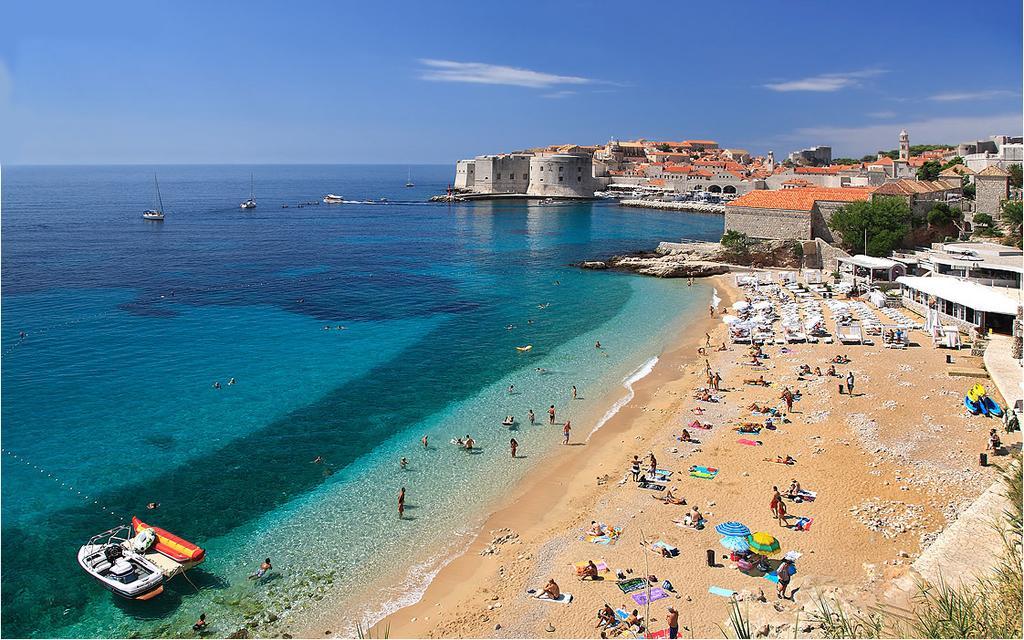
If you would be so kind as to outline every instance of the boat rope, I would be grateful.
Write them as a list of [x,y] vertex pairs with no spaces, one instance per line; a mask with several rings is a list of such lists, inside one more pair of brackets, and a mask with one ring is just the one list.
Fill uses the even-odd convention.
[[71,484],[62,480],[58,477],[45,469],[8,449],[0,448],[0,452],[36,471],[50,478],[56,483],[82,498],[87,502],[95,506],[108,515],[115,517],[122,521],[127,520],[124,516],[119,514],[105,506],[100,504],[98,500],[96,500],[75,487]]

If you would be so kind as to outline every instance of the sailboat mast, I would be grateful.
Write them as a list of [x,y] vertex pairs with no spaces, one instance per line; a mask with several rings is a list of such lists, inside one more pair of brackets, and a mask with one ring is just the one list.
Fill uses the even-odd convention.
[[254,180],[252,172],[250,175],[250,200],[254,200]]
[[163,212],[162,198],[160,193],[159,186],[156,174],[154,174],[154,181],[158,199],[159,206],[159,210],[162,214]]

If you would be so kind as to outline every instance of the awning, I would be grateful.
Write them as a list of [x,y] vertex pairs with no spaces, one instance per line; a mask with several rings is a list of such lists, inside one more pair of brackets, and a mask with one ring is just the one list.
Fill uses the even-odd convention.
[[889,269],[901,263],[887,259],[868,256],[859,254],[851,257],[842,257],[838,258],[839,262],[847,263],[868,269]]
[[1019,302],[1003,293],[996,288],[954,278],[939,276],[926,277],[916,276],[902,276],[897,278],[896,282],[908,288],[978,311],[1015,316]]

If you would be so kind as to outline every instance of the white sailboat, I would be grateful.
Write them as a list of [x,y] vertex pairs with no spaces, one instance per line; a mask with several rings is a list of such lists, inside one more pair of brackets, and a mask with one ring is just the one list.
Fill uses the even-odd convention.
[[407,177],[407,182],[405,185],[406,188],[410,188],[415,186],[415,185],[412,180],[411,175],[411,169],[409,169],[408,178]]
[[253,175],[251,173],[250,178],[250,198],[240,204],[240,208],[244,210],[249,209],[253,209],[257,207],[256,202],[254,198],[253,179]]
[[159,209],[155,210],[151,209],[143,212],[142,217],[147,220],[156,221],[164,221],[164,215],[163,210],[162,199],[161,197],[157,177],[154,173],[154,180],[156,192],[158,200]]

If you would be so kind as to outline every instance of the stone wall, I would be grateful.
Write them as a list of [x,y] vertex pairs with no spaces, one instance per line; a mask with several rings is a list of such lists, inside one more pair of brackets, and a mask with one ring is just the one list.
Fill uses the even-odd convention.
[[455,189],[472,190],[475,188],[475,182],[476,160],[459,160],[456,166],[456,175],[454,185]]
[[529,169],[531,156],[527,154],[507,154],[509,155],[482,156],[475,159],[475,186],[474,191],[478,193],[526,193],[529,183]]
[[594,195],[596,184],[592,177],[592,161],[588,155],[557,154],[549,156],[534,156],[529,161],[529,185],[527,191],[528,195],[563,197],[590,197]]
[[811,240],[811,215],[807,212],[800,211],[765,209],[730,205],[726,207],[725,226],[726,231],[734,230],[743,233],[752,238]]
[[974,213],[986,213],[998,219],[1000,212],[1000,206],[1002,201],[1008,198],[1008,178],[1004,176],[979,176],[975,177],[976,190]]

